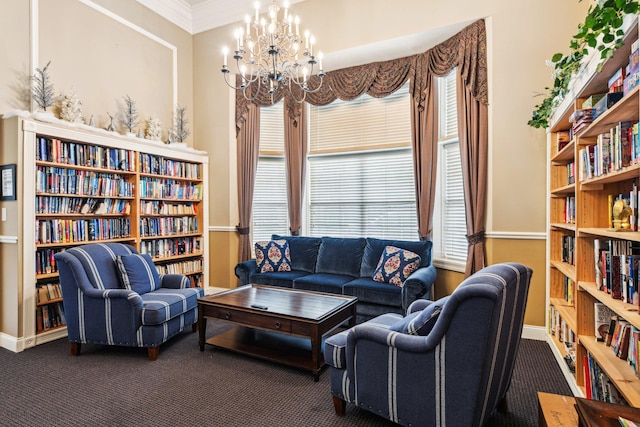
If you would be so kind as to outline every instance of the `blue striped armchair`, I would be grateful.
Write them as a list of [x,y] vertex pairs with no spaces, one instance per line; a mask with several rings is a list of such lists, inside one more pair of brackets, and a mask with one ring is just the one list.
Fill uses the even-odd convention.
[[197,298],[205,294],[202,288],[190,288],[190,282],[185,276],[178,274],[159,275],[149,255],[139,255],[134,247],[120,243],[105,243],[77,246],[55,255],[60,277],[68,334],[72,355],[79,355],[82,343],[142,347],[148,348],[148,358],[153,361],[158,357],[160,345],[189,326],[195,331],[197,326]]
[[352,402],[362,408],[402,425],[444,426],[482,426],[496,408],[506,409],[505,397],[509,386],[522,331],[525,308],[532,271],[528,267],[514,263],[503,263],[486,267],[463,281],[452,294],[437,301],[417,300],[410,306],[406,317],[395,314],[384,314],[331,337],[325,342],[324,357],[331,370],[331,390],[337,415],[344,415],[347,402]]

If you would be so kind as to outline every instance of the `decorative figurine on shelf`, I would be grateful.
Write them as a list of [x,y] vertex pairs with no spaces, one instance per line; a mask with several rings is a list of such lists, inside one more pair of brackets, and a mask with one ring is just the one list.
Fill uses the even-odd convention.
[[630,222],[629,218],[632,212],[631,208],[627,204],[623,198],[619,198],[613,205],[613,221],[614,229],[630,229]]
[[156,117],[152,115],[147,121],[147,125],[145,138],[151,140],[156,141],[160,141],[162,136],[162,126],[160,120]]
[[95,127],[96,125],[95,120],[93,115],[93,113],[90,117],[88,125],[92,127]]
[[60,100],[60,118],[66,121],[74,123],[76,122],[80,122],[82,118],[82,102],[76,97],[75,93],[71,90],[63,95]]
[[114,121],[114,117],[112,116],[107,112],[107,116],[108,115],[110,119],[110,123],[106,129],[107,131],[111,132],[115,132]]
[[42,110],[45,111],[54,104],[54,87],[50,80],[49,72],[48,69],[52,61],[49,61],[43,69],[36,68],[35,73],[32,78],[34,83],[33,88],[32,96],[35,101]]

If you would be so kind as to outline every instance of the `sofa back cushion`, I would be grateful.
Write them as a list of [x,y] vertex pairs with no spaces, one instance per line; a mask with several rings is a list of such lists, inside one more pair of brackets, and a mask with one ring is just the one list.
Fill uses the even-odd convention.
[[[366,238],[343,238],[323,237],[320,245],[316,267],[316,273],[326,273],[346,275],[354,277],[358,277],[360,273],[360,267],[366,243]],[[379,259],[379,253],[376,265]]]
[[431,262],[431,255],[432,241],[412,241],[394,240],[371,238],[367,238],[359,274],[360,277],[372,277],[386,246],[393,246],[413,252],[420,256],[420,267],[430,266]]
[[319,249],[321,242],[321,238],[301,236],[282,236],[273,234],[272,237],[273,240],[286,240],[289,244],[289,249],[291,261],[291,269],[294,271],[304,271],[310,273],[314,273]]

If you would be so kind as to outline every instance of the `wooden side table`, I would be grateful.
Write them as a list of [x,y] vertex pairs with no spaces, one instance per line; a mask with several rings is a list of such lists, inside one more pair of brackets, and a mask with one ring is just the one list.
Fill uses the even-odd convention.
[[538,397],[539,419],[538,425],[541,427],[577,427],[579,423],[578,415],[575,408],[575,400],[573,397],[548,393],[542,392],[537,392]]

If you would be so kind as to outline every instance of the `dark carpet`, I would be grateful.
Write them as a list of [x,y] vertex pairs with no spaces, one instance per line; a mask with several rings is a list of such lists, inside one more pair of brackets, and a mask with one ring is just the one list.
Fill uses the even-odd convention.
[[[68,356],[69,346],[65,338],[17,353],[0,348],[0,425],[7,426],[179,426],[183,425],[222,426],[391,426],[391,422],[349,404],[344,418],[335,416],[329,388],[329,373],[325,369],[318,383],[306,372],[208,347],[203,352],[199,352],[197,333],[184,333],[162,345],[158,361],[150,362],[144,349],[84,345],[80,357]],[[507,414],[495,413],[488,426],[537,426],[537,391],[571,395],[570,390],[547,344],[540,341],[522,340],[510,389],[507,395],[509,410]],[[215,332],[216,326],[209,322],[208,335]]]

